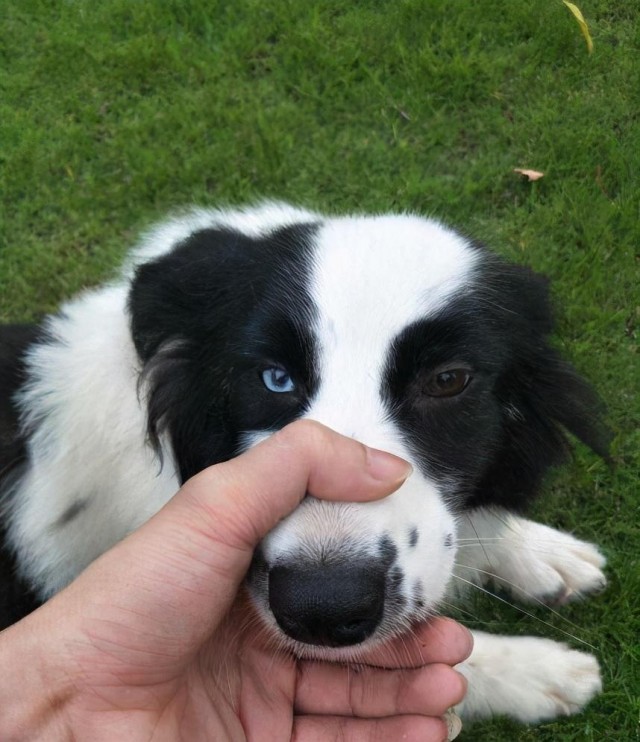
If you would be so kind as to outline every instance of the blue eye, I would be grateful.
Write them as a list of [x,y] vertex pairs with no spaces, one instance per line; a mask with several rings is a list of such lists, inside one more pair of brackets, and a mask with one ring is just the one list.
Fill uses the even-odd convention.
[[266,368],[262,373],[262,379],[265,386],[269,391],[277,393],[286,393],[294,391],[295,385],[291,377],[285,368],[278,366]]

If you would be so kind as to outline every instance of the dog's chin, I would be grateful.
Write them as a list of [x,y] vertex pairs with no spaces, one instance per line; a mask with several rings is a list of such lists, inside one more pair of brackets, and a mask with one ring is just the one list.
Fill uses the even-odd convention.
[[254,602],[253,607],[257,619],[262,625],[262,637],[272,650],[291,654],[298,659],[351,664],[375,664],[375,657],[384,653],[386,648],[398,639],[406,650],[417,626],[425,624],[438,615],[438,611],[434,609],[423,611],[419,615],[403,618],[392,627],[384,622],[378,630],[364,641],[353,645],[336,647],[303,643],[290,637],[282,631],[269,612],[259,607]]
[[273,634],[273,641],[278,647],[295,655],[298,659],[342,663],[364,663],[367,657],[390,641],[394,635],[388,637],[376,636],[371,637],[359,644],[343,647],[332,647],[303,643],[292,639],[279,630]]

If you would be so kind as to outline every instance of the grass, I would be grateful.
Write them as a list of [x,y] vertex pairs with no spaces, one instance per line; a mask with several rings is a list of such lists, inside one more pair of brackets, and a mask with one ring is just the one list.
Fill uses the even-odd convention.
[[[409,210],[441,216],[494,246],[500,252],[549,274],[562,305],[559,341],[600,390],[610,408],[615,466],[611,471],[583,450],[551,481],[535,515],[601,544],[609,558],[609,588],[604,595],[554,614],[534,608],[532,618],[495,601],[477,601],[471,623],[494,631],[543,634],[593,645],[603,664],[605,692],[581,715],[530,728],[498,720],[474,726],[459,739],[475,742],[517,740],[638,740],[639,733],[640,549],[638,484],[640,432],[638,325],[640,321],[640,63],[640,6],[621,0],[581,0],[596,47],[590,56],[576,23],[560,0],[511,0],[507,3],[475,3],[470,0],[318,1],[274,0],[132,2],[128,0],[5,0],[1,6],[0,139],[1,144],[0,321],[31,320],[77,290],[109,276],[140,228],[180,203],[237,203],[268,195],[331,210]],[[544,170],[544,179],[531,184],[511,171],[515,166]]]

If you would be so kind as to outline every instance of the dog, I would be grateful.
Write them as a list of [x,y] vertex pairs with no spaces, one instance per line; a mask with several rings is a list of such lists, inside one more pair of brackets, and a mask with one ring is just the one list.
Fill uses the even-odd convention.
[[[522,516],[548,471],[569,451],[568,433],[606,457],[607,436],[597,395],[550,343],[553,322],[546,279],[523,267],[511,264],[441,222],[410,215],[328,217],[281,203],[267,202],[240,210],[191,209],[148,231],[114,283],[80,294],[38,325],[11,325],[0,329],[0,484],[2,488],[4,542],[0,565],[4,586],[0,617],[6,626],[64,587],[90,562],[157,512],[188,478],[208,466],[232,458],[291,421],[305,417],[410,461],[415,472],[394,495],[373,504],[328,503],[309,497],[265,538],[256,552],[246,583],[253,602],[268,631],[298,655],[346,662],[436,613],[456,582],[496,585],[522,601],[558,603],[602,589],[604,559],[597,547]],[[503,713],[526,723],[579,711],[602,687],[596,658],[545,638],[496,636],[476,631],[474,653],[458,669],[469,679],[469,694],[456,711],[469,719]]]

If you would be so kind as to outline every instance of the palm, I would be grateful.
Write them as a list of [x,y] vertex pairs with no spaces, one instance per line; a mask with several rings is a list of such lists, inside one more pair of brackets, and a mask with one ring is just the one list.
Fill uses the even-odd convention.
[[[86,722],[91,740],[172,740],[242,742],[288,742],[292,739],[331,739],[341,733],[343,725],[369,723],[351,718],[398,717],[398,733],[413,723],[424,729],[436,722],[427,716],[440,716],[449,705],[458,700],[459,690],[442,691],[442,666],[434,665],[415,670],[370,670],[372,677],[335,665],[300,661],[283,652],[276,652],[264,642],[264,632],[256,621],[239,629],[238,614],[246,612],[246,605],[237,607],[218,630],[193,656],[186,658],[180,651],[180,642],[161,641],[148,632],[148,623],[138,632],[131,632],[131,625],[104,615],[84,629],[90,643],[74,650],[85,689],[71,709],[73,727]],[[402,644],[405,665],[415,667],[434,659],[425,655],[424,637],[420,637],[412,650],[405,637]],[[398,666],[398,651],[392,647],[373,658],[377,665]],[[413,685],[419,681],[425,693],[417,696]],[[353,738],[369,739],[369,731]],[[433,641],[434,629],[425,629]],[[408,707],[400,708],[406,696]]]
[[[78,670],[76,683],[77,701],[70,709],[74,724],[88,718],[92,729],[103,729],[104,739],[151,740],[222,740],[230,742],[265,739],[271,742],[291,740],[297,671],[297,661],[288,654],[271,652],[258,641],[263,632],[249,629],[239,632],[231,617],[195,655],[185,659],[176,645],[144,631],[132,631],[116,609],[93,620],[83,628],[87,641],[72,647],[73,659]],[[93,731],[91,737],[97,742],[102,738]]]

